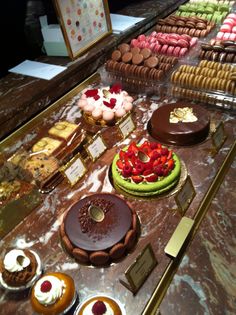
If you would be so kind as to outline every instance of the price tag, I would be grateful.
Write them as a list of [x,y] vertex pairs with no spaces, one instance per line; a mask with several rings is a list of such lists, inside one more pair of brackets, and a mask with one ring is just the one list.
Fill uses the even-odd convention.
[[185,182],[178,192],[175,197],[175,200],[178,206],[181,211],[182,215],[185,213],[192,201],[196,194],[196,192],[192,183],[192,181],[189,175],[188,175],[186,180]]
[[94,136],[85,147],[86,150],[88,154],[92,160],[93,161],[97,160],[106,150],[107,148],[105,143],[101,135],[99,133]]
[[226,135],[225,133],[224,126],[223,122],[220,122],[220,123],[217,127],[215,131],[212,135],[211,137],[214,148],[217,152],[218,152],[220,148],[221,148],[223,144],[226,139]]
[[71,159],[66,165],[60,168],[60,170],[63,175],[71,185],[72,186],[76,184],[83,176],[86,172],[87,170],[83,160],[79,152],[78,154]]
[[144,249],[140,255],[136,258],[134,262],[125,272],[125,277],[128,282],[128,283],[121,279],[120,280],[121,283],[134,293],[136,293],[148,277],[149,275],[157,264],[157,261],[150,243]]
[[118,121],[118,127],[121,134],[123,138],[125,138],[129,136],[133,131],[135,128],[135,124],[132,118],[130,112],[129,114],[125,115],[122,119]]

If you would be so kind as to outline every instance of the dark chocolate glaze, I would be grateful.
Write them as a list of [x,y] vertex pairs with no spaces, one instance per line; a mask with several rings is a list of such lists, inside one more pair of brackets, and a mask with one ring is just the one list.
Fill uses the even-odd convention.
[[[102,193],[92,195],[80,200],[71,207],[65,218],[65,231],[68,237],[73,245],[87,251],[94,251],[105,250],[113,246],[121,240],[127,233],[131,226],[132,219],[132,215],[131,210],[125,201],[119,197],[115,195],[111,194]],[[98,198],[103,199],[110,201],[113,205],[106,214],[104,220],[101,222],[94,222],[94,226],[90,229],[88,233],[84,233],[81,228],[78,216],[81,207],[82,207],[90,201]]]
[[[180,145],[192,145],[198,143],[202,141],[207,137],[209,132],[210,122],[209,116],[207,111],[201,106],[187,103],[178,102],[164,105],[157,109],[153,114],[150,121],[150,132],[153,137],[159,141],[169,144]],[[177,108],[181,107],[189,107],[193,108],[193,113],[197,116],[198,120],[196,122],[186,123],[181,122],[177,123],[169,123],[170,112]]]

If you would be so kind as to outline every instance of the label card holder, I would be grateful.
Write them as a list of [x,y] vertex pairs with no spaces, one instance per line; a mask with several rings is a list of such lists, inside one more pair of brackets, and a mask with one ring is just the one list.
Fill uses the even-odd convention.
[[211,136],[213,146],[214,150],[217,153],[220,149],[225,141],[227,137],[225,133],[224,125],[222,121],[221,121],[214,132]]
[[83,160],[80,154],[81,153],[77,153],[67,164],[63,166],[59,169],[60,171],[67,180],[70,185],[73,186],[82,178],[87,171],[87,169]]
[[118,126],[118,129],[123,139],[124,139],[130,135],[136,127],[131,115],[131,113],[128,113],[115,124]]
[[125,278],[123,279],[119,279],[121,283],[122,284],[134,294],[136,293],[146,280],[154,268],[157,264],[157,261],[150,243],[143,249],[143,250],[128,269],[125,272]]
[[107,147],[104,140],[101,135],[99,131],[84,147],[88,154],[90,158],[93,162],[95,161],[106,151]]
[[195,190],[190,176],[188,175],[185,182],[184,183],[178,192],[175,196],[175,200],[178,207],[181,212],[181,213],[183,216],[190,205],[196,194],[196,192]]

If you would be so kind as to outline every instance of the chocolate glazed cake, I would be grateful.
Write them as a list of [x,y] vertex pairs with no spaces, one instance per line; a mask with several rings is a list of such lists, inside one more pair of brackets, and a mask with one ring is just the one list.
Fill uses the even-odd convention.
[[78,262],[83,263],[97,265],[105,265],[122,257],[133,247],[136,241],[137,233],[137,215],[126,201],[115,195],[106,193],[92,195],[80,200],[73,205],[66,213],[60,228],[60,233],[62,242],[66,249]]
[[[187,103],[178,102],[164,105],[157,109],[153,114],[150,121],[150,131],[151,135],[160,142],[169,144],[186,146],[196,144],[203,141],[208,136],[210,124],[210,119],[207,111],[202,107],[198,105]],[[186,122],[180,121],[173,123],[170,122],[170,115],[177,109],[182,109],[187,107],[192,110],[193,115],[195,116],[197,120],[192,122]]]

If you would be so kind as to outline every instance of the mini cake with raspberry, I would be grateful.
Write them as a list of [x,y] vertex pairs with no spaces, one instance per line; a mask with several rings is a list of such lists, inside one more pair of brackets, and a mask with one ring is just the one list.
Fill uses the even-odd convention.
[[72,307],[75,302],[77,296],[73,279],[70,276],[63,273],[56,272],[46,274],[37,281],[34,286],[31,293],[31,302],[33,310],[39,314],[47,315],[55,315],[64,313],[68,311]]
[[145,141],[143,144],[139,145],[133,142],[127,147],[121,150],[115,157],[112,164],[112,175],[115,186],[132,195],[143,196],[159,195],[169,190],[177,184],[179,180],[181,169],[181,164],[177,155],[167,148],[158,143]]
[[78,106],[81,108],[84,117],[89,123],[104,126],[108,125],[112,125],[118,120],[123,117],[127,113],[131,111],[133,107],[133,99],[126,91],[122,91],[120,84],[116,84],[111,87],[105,87],[94,89],[89,89],[84,92],[78,102]]
[[12,249],[7,251],[0,263],[0,272],[1,270],[0,279],[1,285],[5,288],[10,290],[19,289],[19,288],[24,289],[28,288],[33,285],[33,282],[36,281],[41,274],[42,270],[40,259],[36,253],[32,251],[24,249],[25,250],[19,249]]
[[122,306],[116,301],[114,299],[107,296],[94,296],[84,301],[76,310],[74,314],[75,315],[125,315],[125,312]]

